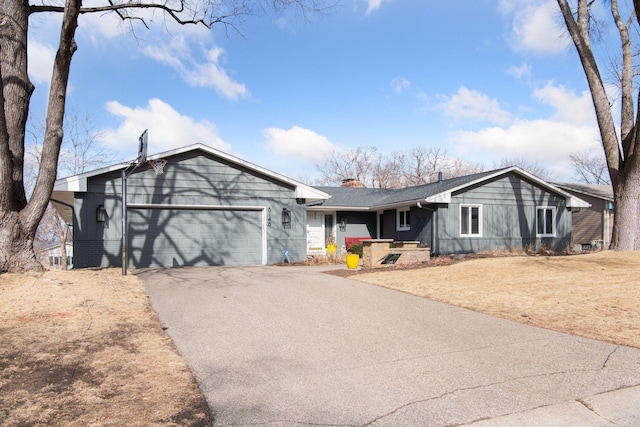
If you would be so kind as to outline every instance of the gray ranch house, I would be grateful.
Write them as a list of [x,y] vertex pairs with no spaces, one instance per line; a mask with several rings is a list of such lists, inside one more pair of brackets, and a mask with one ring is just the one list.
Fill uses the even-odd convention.
[[354,240],[373,239],[387,239],[418,242],[420,246],[429,247],[433,255],[521,250],[530,247],[537,249],[543,246],[556,251],[566,250],[572,242],[572,212],[590,207],[588,203],[565,190],[542,180],[517,167],[511,167],[400,189],[379,189],[344,187],[317,187],[321,192],[331,194],[330,198],[308,208],[308,253],[313,254],[326,253],[326,242],[334,241],[344,251]]
[[[260,265],[302,260],[307,256],[306,204],[321,202],[331,197],[324,192],[202,144],[197,144],[147,157],[149,160],[166,159],[164,174],[157,175],[144,163],[127,177],[127,217],[126,242],[127,266],[138,268],[207,265]],[[51,201],[66,222],[73,225],[74,247],[74,268],[122,266],[123,205],[122,174],[132,163],[122,163],[101,169],[56,180]]]

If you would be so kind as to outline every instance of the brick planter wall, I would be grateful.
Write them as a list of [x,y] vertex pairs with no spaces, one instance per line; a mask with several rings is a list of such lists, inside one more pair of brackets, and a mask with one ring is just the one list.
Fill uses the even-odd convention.
[[[430,259],[430,248],[422,248],[418,247],[419,242],[395,242],[395,248],[390,248],[388,244],[393,243],[393,239],[373,239],[362,241],[363,247],[363,267],[384,267],[393,265],[408,264],[412,264],[425,262]],[[388,254],[399,254],[400,256],[394,264],[382,264],[382,262]]]

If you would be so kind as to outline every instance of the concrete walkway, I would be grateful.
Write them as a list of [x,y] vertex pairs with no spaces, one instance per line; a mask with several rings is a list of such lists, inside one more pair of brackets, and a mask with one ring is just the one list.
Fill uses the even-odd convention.
[[190,365],[213,412],[215,426],[441,426],[464,425],[483,426],[640,426],[640,349],[612,345],[519,324],[378,287],[328,275],[313,267],[278,267],[214,268],[157,269],[138,273],[164,326]]

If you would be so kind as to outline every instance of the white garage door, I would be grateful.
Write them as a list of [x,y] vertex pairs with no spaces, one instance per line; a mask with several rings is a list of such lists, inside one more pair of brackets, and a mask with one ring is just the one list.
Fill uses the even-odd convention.
[[263,263],[264,244],[263,239],[263,210],[205,210],[154,208],[130,208],[128,212],[128,243],[129,265],[137,268],[154,267],[207,266],[236,265],[259,265]]

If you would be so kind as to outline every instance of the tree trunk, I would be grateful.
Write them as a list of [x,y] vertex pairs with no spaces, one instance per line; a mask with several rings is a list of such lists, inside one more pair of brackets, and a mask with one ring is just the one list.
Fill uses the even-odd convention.
[[[620,50],[623,62],[620,72],[621,108],[620,138],[616,133],[613,116],[595,56],[591,46],[589,30],[590,12],[590,2],[586,0],[579,0],[575,14],[571,8],[568,0],[557,0],[567,28],[579,56],[585,76],[589,85],[600,133],[601,140],[614,192],[614,223],[610,250],[640,250],[640,169],[640,160],[638,150],[640,133],[637,128],[639,116],[634,116],[632,101],[634,95],[638,97],[638,106],[640,106],[640,95],[633,93],[633,57],[628,28],[632,21],[624,22],[619,14],[617,0],[611,0],[611,12],[620,36]],[[640,0],[634,0],[635,9],[640,11]],[[636,16],[635,20],[640,20],[640,16]]]
[[[615,202],[614,219],[614,224],[610,249],[617,250],[638,250],[637,240],[638,218],[639,200],[637,196],[638,190],[638,181],[631,183],[625,183],[628,185],[619,185],[614,198]],[[635,191],[628,191],[627,186],[635,186]],[[629,197],[631,193],[635,193],[634,197]]]
[[44,267],[39,262],[36,258],[33,248],[33,236],[25,230],[20,221],[19,215],[15,212],[11,212],[0,217],[0,272],[44,271]]
[[33,247],[35,229],[25,222],[19,213],[27,205],[23,182],[24,140],[29,103],[34,88],[27,75],[27,53],[28,3],[20,0],[3,0],[0,4],[0,68],[2,92],[0,128],[0,206],[0,272],[34,270],[43,270],[42,266],[36,259]]
[[58,159],[63,136],[62,130],[68,80],[71,60],[76,48],[74,37],[82,0],[66,0],[65,3],[58,50],[55,58],[49,93],[45,136],[38,175],[30,200],[26,202],[23,174],[25,128],[33,86],[27,75],[27,37],[29,10],[28,2],[21,0],[1,0],[0,5],[0,69],[3,95],[2,106],[3,117],[0,121],[0,154],[3,158],[0,162],[0,249],[0,273],[44,269],[36,259],[33,244],[38,225],[44,214],[52,192],[57,173]]
[[55,215],[56,224],[61,245],[61,270],[68,270],[67,255],[67,251],[66,244],[68,236],[69,231],[69,227],[63,222],[61,218],[56,211],[54,217]]

